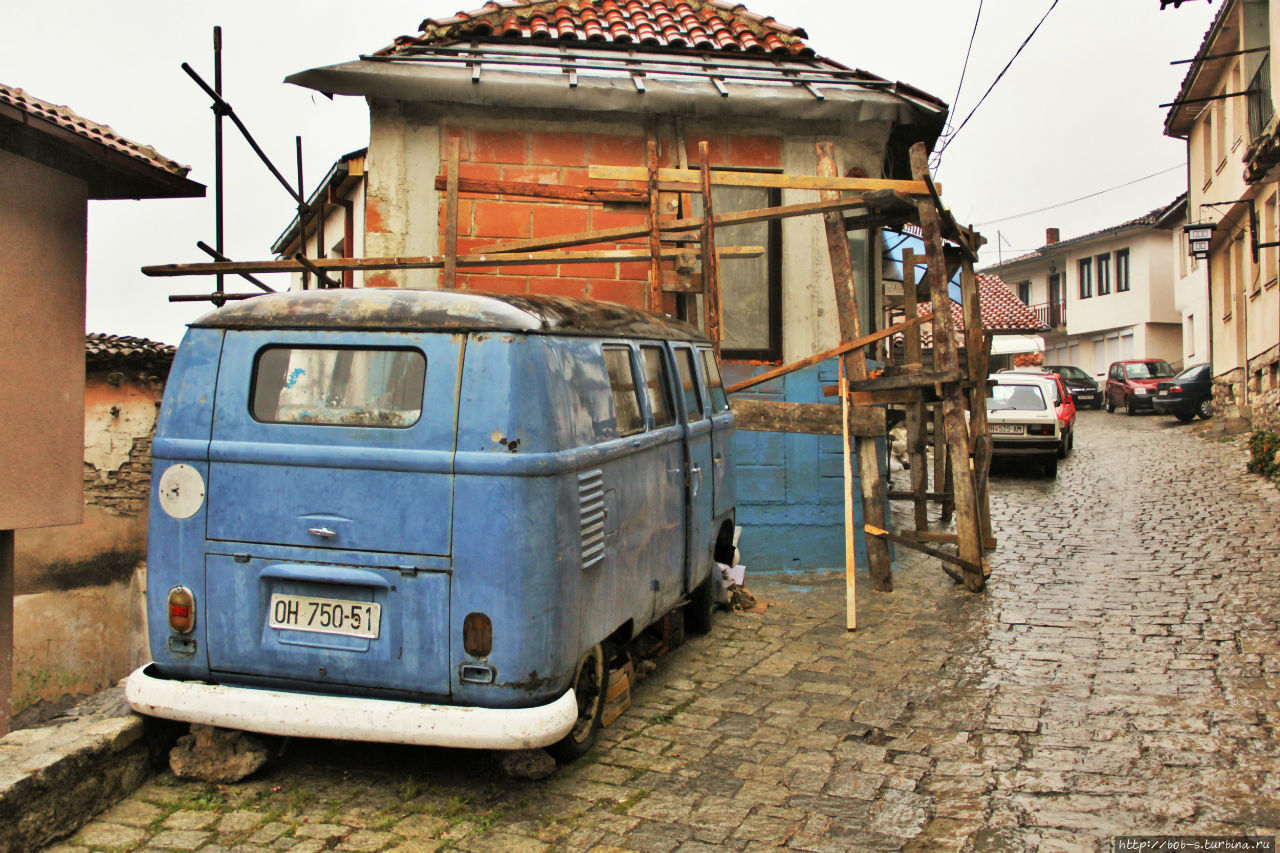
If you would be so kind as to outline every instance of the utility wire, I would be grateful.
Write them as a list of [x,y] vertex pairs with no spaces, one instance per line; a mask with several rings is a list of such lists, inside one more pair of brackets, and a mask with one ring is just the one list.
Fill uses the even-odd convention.
[[[942,135],[946,138],[952,131],[952,120],[954,116],[954,111],[958,103],[970,58],[981,16],[983,5],[983,0],[979,0],[974,24],[967,48],[955,95],[952,101],[947,123]],[[940,163],[941,150],[933,153],[933,162],[930,169],[936,172]]]
[[975,227],[992,224],[1039,213],[1069,205],[1129,186],[1177,170],[1184,169],[1186,164],[1182,163],[1142,177],[1135,179],[1076,198],[1037,209],[981,222],[976,224]]
[[1018,48],[1008,62],[994,80],[975,106],[955,130],[949,134],[936,153],[940,156],[973,116],[1027,45],[1053,10],[1058,4],[1060,0],[1053,0],[1051,5],[1030,33]]

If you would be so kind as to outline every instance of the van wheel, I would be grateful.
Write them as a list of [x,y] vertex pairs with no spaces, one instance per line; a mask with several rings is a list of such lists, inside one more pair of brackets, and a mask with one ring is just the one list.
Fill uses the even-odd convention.
[[606,642],[593,646],[581,661],[573,684],[578,706],[578,717],[569,733],[558,742],[547,747],[547,751],[562,764],[570,763],[587,754],[593,746],[601,726],[601,718],[608,688],[609,673],[614,655],[612,645]]
[[712,626],[713,613],[716,601],[713,584],[716,579],[716,571],[713,569],[702,582],[690,593],[689,601],[684,608],[684,625],[686,632],[701,635],[709,633]]

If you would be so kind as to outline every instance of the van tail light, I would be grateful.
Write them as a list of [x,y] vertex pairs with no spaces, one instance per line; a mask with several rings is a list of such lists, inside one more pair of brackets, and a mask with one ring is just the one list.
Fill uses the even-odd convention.
[[482,658],[486,657],[492,652],[493,638],[493,632],[491,620],[486,614],[479,612],[472,612],[465,617],[463,628],[463,640],[465,652],[470,655]]
[[173,631],[183,634],[189,633],[195,628],[195,605],[193,593],[186,587],[178,586],[169,591],[167,604],[168,624]]
[[1052,435],[1054,432],[1054,425],[1050,424],[1031,424],[1026,428],[1029,435]]

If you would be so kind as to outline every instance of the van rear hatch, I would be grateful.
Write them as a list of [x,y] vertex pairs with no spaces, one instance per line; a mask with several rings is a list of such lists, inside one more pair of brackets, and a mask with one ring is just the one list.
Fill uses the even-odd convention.
[[244,331],[227,333],[219,373],[210,457],[208,539],[352,551],[447,555],[450,550],[454,432],[458,394],[458,374],[464,335],[438,334]]
[[278,684],[301,683],[335,689],[368,687],[442,697],[449,695],[449,614],[454,442],[459,371],[466,335],[446,333],[239,330],[226,332],[217,385],[209,467],[205,591],[209,664],[220,677]]

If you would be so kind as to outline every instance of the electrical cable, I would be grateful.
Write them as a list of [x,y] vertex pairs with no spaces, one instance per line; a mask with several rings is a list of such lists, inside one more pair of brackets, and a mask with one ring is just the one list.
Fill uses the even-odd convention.
[[[943,130],[942,135],[945,139],[952,131],[952,118],[962,89],[981,16],[983,7],[983,0],[979,0],[975,20],[967,48],[955,95],[952,102],[946,126]],[[931,170],[936,172],[940,162],[941,151],[936,151],[933,155],[931,166]]]
[[973,116],[1027,45],[1031,40],[1052,11],[1056,8],[1060,0],[1053,0],[1052,4],[1016,51],[1008,62],[996,77],[975,106],[955,130],[947,136],[942,145],[936,152],[939,157]]
[[1062,207],[1095,197],[1122,188],[1177,170],[1184,169],[1186,164],[1182,163],[1142,177],[1066,201],[1046,206],[1041,208],[977,223],[973,227],[978,227],[1031,215]]

